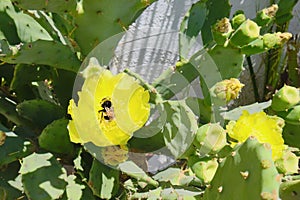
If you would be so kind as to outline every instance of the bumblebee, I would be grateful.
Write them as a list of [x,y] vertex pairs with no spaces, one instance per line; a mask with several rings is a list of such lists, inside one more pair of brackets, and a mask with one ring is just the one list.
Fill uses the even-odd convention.
[[101,122],[103,118],[104,119],[108,121],[109,121],[113,120],[115,116],[114,117],[114,112],[111,101],[106,99],[101,105],[101,106],[103,109],[98,111],[98,113],[101,113]]

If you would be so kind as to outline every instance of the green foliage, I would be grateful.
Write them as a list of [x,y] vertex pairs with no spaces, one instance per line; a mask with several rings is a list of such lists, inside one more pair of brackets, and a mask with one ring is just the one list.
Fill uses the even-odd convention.
[[17,110],[19,114],[20,115],[27,119],[31,121],[37,126],[41,128],[43,128],[53,121],[61,118],[65,116],[65,111],[59,106],[48,101],[42,100],[29,100],[21,103],[17,106]]
[[0,173],[0,198],[3,199],[17,199],[22,197],[23,195],[22,193],[23,189],[21,181],[21,177],[18,173],[20,166],[19,162],[17,161],[18,162],[14,162],[4,167],[2,165],[2,169]]
[[103,199],[110,199],[115,195],[118,190],[119,186],[119,171],[111,168],[105,165],[104,165],[97,160],[94,160],[91,169],[89,173],[89,179],[88,183],[90,186],[94,194],[95,195]]
[[19,7],[25,10],[43,10],[48,12],[59,13],[63,14],[64,13],[74,12],[76,8],[76,0],[60,1],[57,2],[44,0],[13,0],[12,2]]
[[184,18],[181,24],[180,32],[182,33],[178,36],[180,36],[179,53],[183,60],[188,58],[189,49],[195,44],[196,40],[196,38],[199,34],[204,24],[206,15],[207,15],[207,6],[205,2],[204,1],[200,1],[192,5],[190,9]]
[[22,181],[25,192],[28,198],[35,199],[55,199],[62,195],[67,184],[65,180],[67,175],[65,169],[59,164],[54,156],[51,153],[39,154],[34,153],[29,156],[23,159],[23,162],[19,171],[22,177]]
[[194,138],[197,128],[197,123],[196,118],[191,109],[186,105],[184,101],[169,101],[164,103],[163,107],[166,114],[167,120],[166,118],[166,123],[163,130],[163,135],[166,147],[167,147],[175,158],[179,158],[187,149],[191,144]]
[[[20,63],[34,65],[49,65],[56,68],[63,69],[75,72],[79,69],[80,62],[74,53],[67,46],[55,41],[51,41],[39,40],[34,42],[25,44],[20,47],[14,55],[4,57],[0,59],[6,62],[16,64]],[[50,56],[53,59],[49,59]],[[47,51],[44,50],[47,49]]]
[[8,132],[4,138],[3,141],[5,143],[0,146],[0,166],[2,166],[11,163],[29,155],[34,152],[35,148],[31,141],[25,139],[16,135],[12,132]]
[[156,187],[160,184],[151,177],[146,174],[143,169],[142,169],[133,162],[131,161],[126,161],[128,162],[124,162],[119,165],[119,169],[124,173],[131,177],[132,177],[138,180],[138,181],[142,181],[153,186],[157,186]]
[[[102,1],[100,5],[97,0],[90,0],[88,1],[83,1],[82,6],[82,11],[75,16],[75,20],[77,25],[75,32],[75,39],[80,47],[84,55],[87,55],[95,46],[109,37],[121,32],[129,26],[133,21],[136,17],[138,12],[143,9],[155,0],[146,1],[142,1],[136,0],[129,2],[125,0],[117,1],[114,2],[107,0]],[[94,24],[91,27],[90,23]]]
[[225,17],[229,17],[230,11],[230,5],[229,1],[225,0],[220,1],[218,0],[212,0],[210,1],[206,1],[207,9],[210,12],[208,12],[203,26],[201,32],[203,43],[205,45],[213,41],[213,38],[211,30],[212,25],[213,25],[219,20]]
[[272,101],[271,100],[266,102],[260,103],[257,102],[250,105],[245,106],[241,106],[237,108],[231,110],[227,112],[224,112],[220,115],[222,115],[224,119],[229,120],[238,120],[238,118],[243,114],[241,113],[245,110],[249,112],[251,114],[262,111],[267,108],[270,107]]
[[[222,77],[222,79],[226,79],[238,77],[242,71],[243,64],[244,58],[243,60],[243,55],[240,51],[240,50],[235,48],[229,47],[225,47],[217,45],[209,51],[209,54],[212,58],[218,68],[219,71]],[[226,58],[232,58],[230,59],[224,59]]]
[[300,128],[300,125],[296,125],[290,124],[287,123],[284,128],[283,133],[283,137],[285,141],[285,143],[289,145],[290,146],[300,148],[300,145],[298,141],[300,140],[300,136],[299,132]]

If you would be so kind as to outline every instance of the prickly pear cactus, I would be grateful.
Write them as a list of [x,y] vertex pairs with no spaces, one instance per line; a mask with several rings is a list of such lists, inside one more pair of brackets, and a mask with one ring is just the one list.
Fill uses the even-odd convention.
[[261,144],[254,138],[249,138],[248,140],[233,151],[231,155],[221,162],[213,179],[204,194],[204,199],[210,200],[211,199],[218,199],[223,200],[230,199],[234,200],[239,199],[251,200],[256,199],[278,199],[279,195],[279,188],[281,181],[281,177],[278,173],[272,160],[271,151],[267,144]]
[[[231,15],[230,0],[181,1],[160,0],[146,12],[142,11],[156,0],[111,0],[67,0],[63,1],[43,0],[0,0],[0,199],[53,199],[70,200],[91,199],[206,199],[210,200],[261,199],[299,199],[299,160],[300,128],[299,81],[299,42],[296,36],[287,32],[297,0],[280,0],[275,4],[258,11],[255,19],[250,19],[242,9]],[[85,67],[89,58],[95,56],[106,69],[119,66],[119,49],[116,45],[124,46],[119,40],[127,38],[127,29],[146,25],[146,38],[152,36],[152,22],[160,21],[167,27],[179,27],[178,38],[169,38],[172,44],[178,44],[178,52],[174,52],[174,63],[150,82],[134,71],[127,69],[123,72],[145,93],[133,92],[131,96],[141,97],[149,110],[149,117],[141,113],[129,99],[129,116],[121,119],[128,107],[122,104],[131,92],[126,90],[123,95],[114,95],[113,100],[104,94],[103,99],[91,98],[95,104],[86,103],[83,96],[93,97],[109,91],[115,84],[103,84],[95,93],[83,92],[82,82],[95,78],[96,74],[87,77],[77,70]],[[254,137],[233,147],[237,141],[230,129],[225,130],[226,120],[233,120],[242,123],[243,133],[253,129],[246,124],[245,110],[252,114],[263,111],[273,118],[281,117],[279,133],[285,125],[282,135],[285,141],[280,136],[280,153],[273,162],[269,144],[261,144]],[[254,83],[256,75],[251,67],[251,56],[261,52],[266,56],[266,87],[270,101],[257,103],[232,109],[230,103],[238,98],[239,94],[245,92],[239,79],[247,63]],[[109,139],[112,135],[117,142],[115,127],[137,120],[139,115],[144,115],[143,122],[124,144],[104,147],[97,146],[94,139]],[[82,134],[91,121],[84,122],[87,117],[96,116],[95,127]],[[82,102],[82,112],[72,112],[72,105]],[[183,5],[187,12],[179,14],[173,5]],[[156,13],[161,4],[168,8],[167,14]],[[139,41],[133,40],[128,52],[141,50],[134,45]],[[83,143],[81,136],[89,137],[95,138]],[[147,71],[149,66],[140,65],[135,67]],[[176,19],[173,24],[168,24],[169,16]],[[251,115],[251,121],[257,121],[259,115]],[[151,57],[150,61],[156,65],[159,59]],[[252,130],[257,132],[264,131],[267,126]],[[98,126],[108,134],[98,134]],[[272,97],[276,90],[283,84],[287,84]],[[82,130],[78,130],[75,121],[81,123]],[[149,10],[154,12],[152,16],[144,16]],[[136,24],[135,20],[140,14],[144,15]],[[117,85],[123,88],[128,86],[126,82]],[[148,43],[141,48],[148,51]],[[142,24],[146,18],[151,24]],[[99,51],[93,47],[104,47]]]

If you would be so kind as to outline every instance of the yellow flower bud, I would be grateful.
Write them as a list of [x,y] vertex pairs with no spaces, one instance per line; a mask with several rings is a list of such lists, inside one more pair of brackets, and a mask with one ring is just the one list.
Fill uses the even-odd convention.
[[238,98],[239,93],[244,86],[244,84],[240,83],[240,81],[238,79],[232,78],[231,79],[227,79],[217,83],[211,88],[212,94],[218,98],[223,100],[227,102],[227,103],[232,100]]

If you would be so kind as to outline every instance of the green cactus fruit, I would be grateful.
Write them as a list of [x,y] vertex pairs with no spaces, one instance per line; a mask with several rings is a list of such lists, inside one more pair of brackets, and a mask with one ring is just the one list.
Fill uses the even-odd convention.
[[281,117],[285,119],[286,123],[294,125],[300,125],[300,105],[296,105],[298,106],[295,106],[287,111],[278,112],[277,114]]
[[300,96],[299,91],[297,88],[291,86],[285,85],[278,91],[277,91],[273,97],[272,101],[271,108],[276,111],[286,111],[286,110],[291,108],[297,104],[300,100]]
[[279,172],[285,174],[290,174],[297,173],[298,171],[298,163],[299,159],[298,158],[295,154],[288,150],[285,150],[281,159],[277,160],[276,160],[275,164]]
[[231,22],[233,29],[237,29],[245,20],[246,22],[246,15],[245,17],[244,13],[236,13],[231,20]]
[[274,33],[267,33],[263,35],[263,39],[264,45],[268,48],[276,48],[281,46],[287,42],[292,36],[292,34],[287,32],[281,33],[282,32],[278,32]]
[[249,19],[245,20],[232,35],[230,39],[231,44],[235,45],[233,46],[241,47],[248,44],[258,38],[260,34],[260,27],[253,21]]
[[267,8],[261,10],[257,12],[256,19],[255,17],[255,22],[260,26],[264,26],[268,24],[274,20],[274,18],[278,9],[278,5],[277,4],[273,4],[273,5]]
[[254,137],[249,137],[243,144],[239,145],[231,155],[227,157],[220,163],[215,175],[209,186],[205,191],[203,199],[208,200],[216,199],[221,200],[236,200],[271,199],[277,200],[279,195],[279,190],[281,179],[272,160],[272,155],[271,150],[268,145],[259,143]]
[[213,178],[215,174],[218,167],[218,163],[216,158],[211,159],[207,158],[200,158],[197,156],[191,156],[188,160],[188,164],[191,169],[195,174],[197,178],[198,178],[205,183],[209,183]]
[[268,48],[274,48],[279,41],[278,40],[278,36],[277,38],[275,33],[267,33],[262,36],[263,37],[263,41],[264,45]]
[[218,21],[217,22],[213,27],[212,29],[213,37],[216,42],[218,45],[222,45],[226,46],[226,42],[233,31],[233,30],[230,23],[229,19],[225,17]]
[[210,123],[202,126],[197,130],[196,136],[193,143],[199,150],[200,148],[200,154],[215,153],[222,149],[227,143],[226,140],[226,131],[217,123]]
[[263,38],[259,37],[259,38],[253,41],[247,45],[242,47],[241,49],[242,53],[247,55],[251,55],[259,53],[265,52],[267,49],[264,44]]

